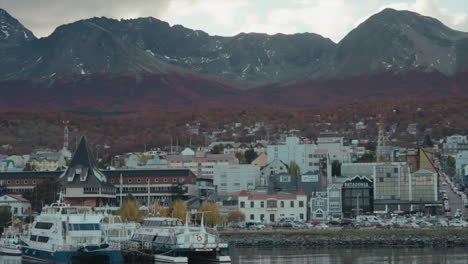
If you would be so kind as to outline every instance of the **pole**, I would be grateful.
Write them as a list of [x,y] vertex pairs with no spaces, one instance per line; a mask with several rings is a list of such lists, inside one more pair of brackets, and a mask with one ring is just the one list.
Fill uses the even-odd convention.
[[122,191],[123,187],[122,189],[123,183],[122,174],[120,174],[120,207],[122,207],[122,203],[123,197],[122,193],[123,189]]
[[360,211],[359,205],[359,201],[360,195],[358,192],[357,197],[357,214],[356,219],[359,214],[359,209]]

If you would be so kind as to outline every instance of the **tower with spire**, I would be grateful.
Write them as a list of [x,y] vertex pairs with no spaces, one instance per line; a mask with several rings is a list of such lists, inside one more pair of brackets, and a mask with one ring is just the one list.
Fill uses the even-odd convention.
[[94,206],[100,206],[114,204],[116,200],[116,189],[114,185],[107,182],[107,178],[98,168],[87,141],[86,137],[83,136],[74,154],[69,167],[67,169],[59,178],[64,192],[65,202],[75,205]]

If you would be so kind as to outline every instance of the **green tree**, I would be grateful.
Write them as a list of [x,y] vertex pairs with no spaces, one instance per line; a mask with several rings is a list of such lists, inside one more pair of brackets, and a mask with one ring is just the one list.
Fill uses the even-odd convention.
[[376,160],[376,158],[373,152],[369,153],[367,153],[362,156],[362,157],[357,160],[358,163],[364,163],[375,162]]
[[290,163],[289,172],[292,176],[296,176],[300,175],[300,169],[295,161],[291,161]]
[[246,150],[244,154],[245,160],[247,164],[249,164],[258,157],[257,153],[252,148],[247,150]]
[[57,201],[58,197],[58,193],[60,192],[61,185],[57,178],[45,178],[44,180],[35,186],[32,192],[24,192],[23,197],[31,202],[32,210],[39,212],[41,211],[43,206]]
[[332,175],[335,176],[341,176],[341,162],[337,161],[339,160],[334,160],[332,163]]
[[12,213],[11,215],[11,212],[10,207],[6,206],[2,206],[1,208],[0,206],[0,224],[1,232],[3,232],[3,228],[9,225],[7,224],[11,222]]
[[222,144],[218,144],[216,145],[215,145],[211,151],[212,154],[219,154],[223,153],[224,149],[224,145]]

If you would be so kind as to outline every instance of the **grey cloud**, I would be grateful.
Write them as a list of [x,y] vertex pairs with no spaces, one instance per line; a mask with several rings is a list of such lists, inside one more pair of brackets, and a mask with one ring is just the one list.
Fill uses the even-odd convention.
[[37,36],[42,37],[49,35],[58,26],[78,20],[98,16],[96,17],[104,16],[119,19],[125,17],[146,17],[148,16],[159,17],[167,11],[170,1],[177,1],[175,0],[0,0],[0,8],[4,9],[17,19]]

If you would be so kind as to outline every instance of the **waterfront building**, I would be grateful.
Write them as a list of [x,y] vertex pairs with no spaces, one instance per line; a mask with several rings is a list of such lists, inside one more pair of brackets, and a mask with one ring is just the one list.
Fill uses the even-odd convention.
[[239,192],[243,190],[251,190],[255,189],[257,181],[259,183],[260,170],[258,166],[247,164],[237,164],[235,165],[221,165],[215,166],[214,171],[213,182],[217,189],[218,193],[226,193]]
[[234,154],[213,154],[207,153],[203,151],[198,151],[193,155],[167,155],[167,162],[168,168],[173,169],[189,169],[198,177],[203,177],[213,179],[214,167],[218,165],[231,165],[238,164],[238,161]]
[[66,167],[66,161],[62,151],[56,152],[42,151],[38,151],[38,152],[31,154],[29,159],[28,164],[33,170],[38,171],[54,171],[62,169]]
[[335,184],[330,184],[327,189],[327,199],[328,199],[327,203],[328,207],[327,212],[328,210],[328,216],[334,218],[342,218],[342,184],[341,184],[333,183]]
[[245,191],[240,191],[238,199],[238,207],[241,212],[245,214],[246,218],[246,221],[259,221],[265,223],[273,223],[284,218],[293,218],[297,220],[305,221],[307,216],[307,195],[303,192],[299,192],[296,194],[275,194],[253,193]]
[[259,181],[255,184],[257,188],[262,188],[266,189],[268,187],[270,178],[272,175],[281,174],[285,174],[289,173],[289,169],[288,165],[281,161],[276,159],[266,165],[265,167],[261,168],[260,173]]
[[17,216],[24,215],[25,211],[31,209],[31,203],[21,195],[13,194],[6,194],[0,197],[0,207],[10,207],[11,212],[13,216]]
[[443,154],[449,156],[455,156],[459,153],[463,151],[468,151],[468,141],[467,136],[459,135],[456,135],[458,134],[446,137],[445,142],[444,142],[442,147],[443,151]]
[[374,200],[373,187],[373,181],[365,176],[361,176],[357,175],[344,181],[342,188],[342,208],[344,217],[349,217],[353,218],[361,214],[372,214],[374,210],[373,205],[374,207],[373,198]]
[[337,132],[321,132],[317,140],[318,148],[323,149],[327,149],[329,153],[331,163],[335,160],[341,162],[339,163],[351,162],[351,148],[347,142],[346,142],[344,137],[339,137]]
[[86,137],[82,137],[75,153],[74,154],[69,167],[59,177],[59,182],[61,183],[65,202],[74,205],[97,206],[101,206],[115,203],[116,195],[116,189],[113,184],[109,183],[106,176],[98,168],[88,144]]
[[310,212],[310,220],[319,221],[324,221],[328,219],[328,196],[326,191],[324,192],[313,192],[310,196],[309,202]]
[[287,137],[284,144],[270,145],[267,146],[268,163],[270,163],[275,160],[279,160],[288,165],[293,161],[297,164],[301,172],[305,172],[310,170],[308,166],[309,166],[309,162],[313,162],[312,155],[317,148],[317,145],[313,144],[302,144],[300,138],[296,137]]

